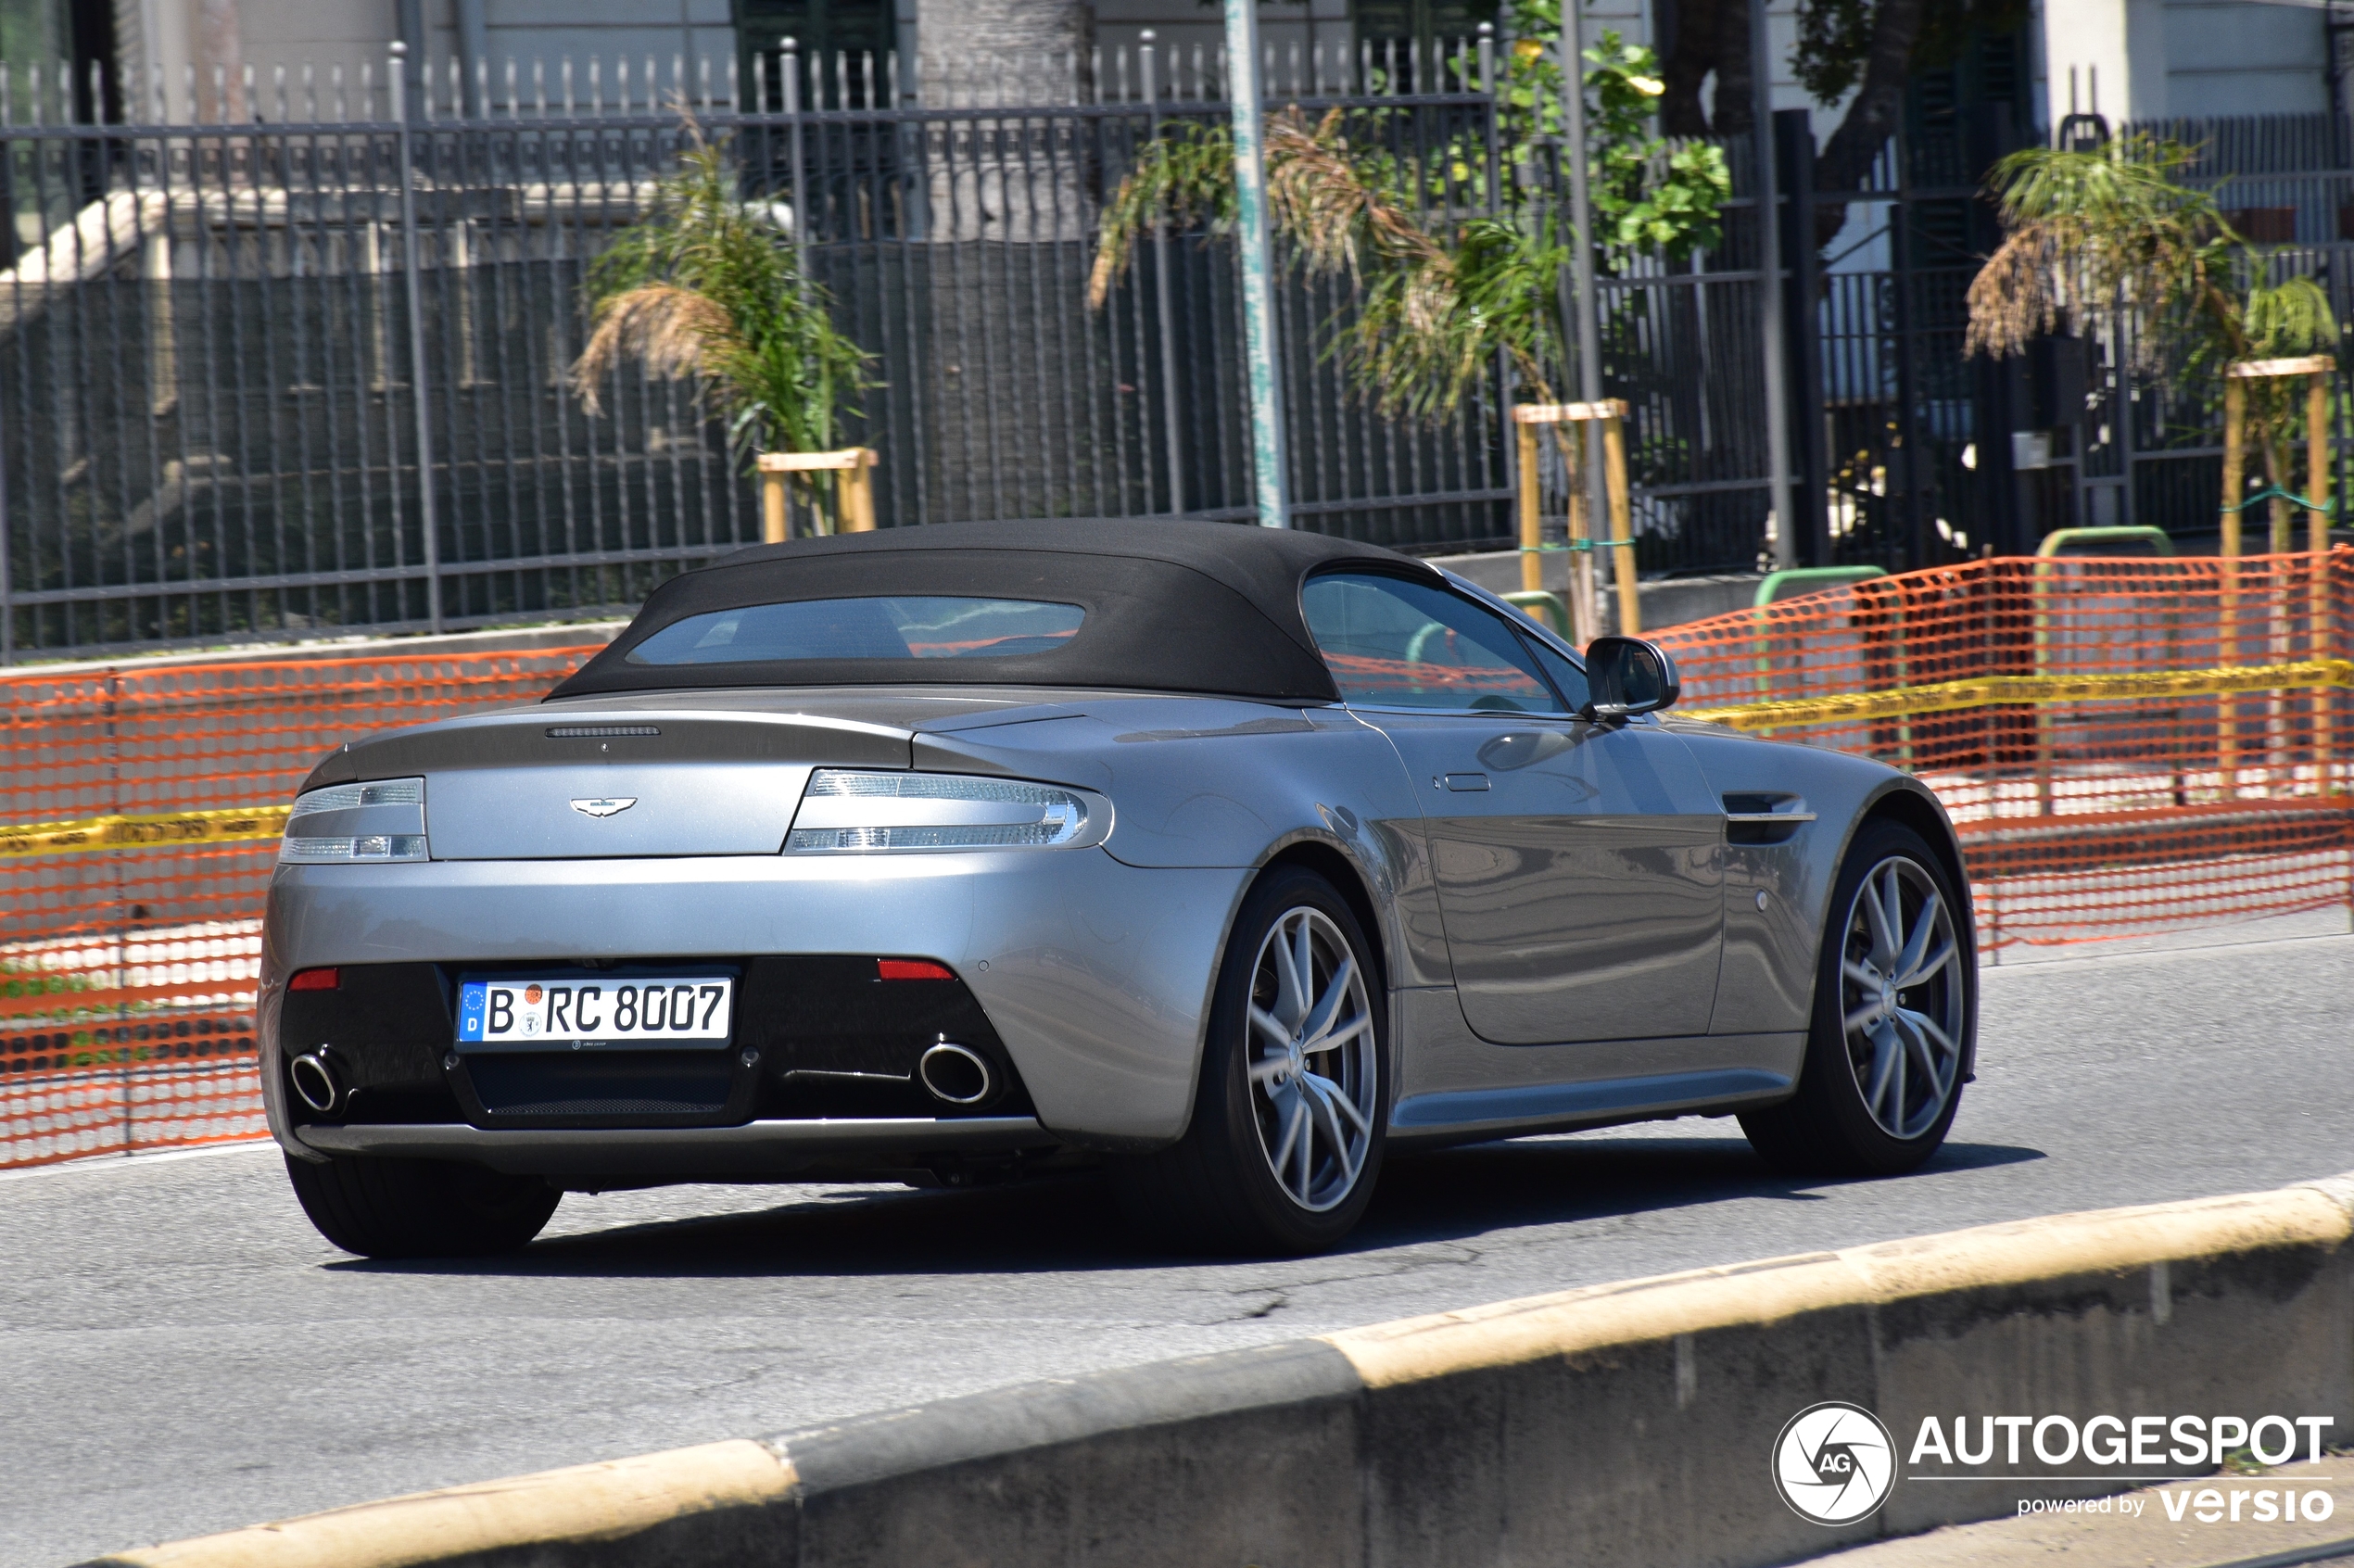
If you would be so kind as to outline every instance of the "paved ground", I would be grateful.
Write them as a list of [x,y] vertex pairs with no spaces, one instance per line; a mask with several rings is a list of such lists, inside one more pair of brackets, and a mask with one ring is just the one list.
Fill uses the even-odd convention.
[[518,1259],[486,1266],[370,1265],[342,1258],[309,1231],[271,1149],[85,1164],[0,1182],[0,1560],[30,1566],[393,1493],[821,1420],[1029,1378],[1232,1347],[1595,1282],[2065,1210],[2257,1188],[2354,1167],[2354,937],[2339,935],[2005,967],[1986,973],[1981,1071],[1940,1160],[1903,1181],[1806,1185],[1767,1176],[1728,1124],[1699,1120],[1398,1159],[1349,1251],[1309,1261],[1169,1264],[1123,1243],[1098,1191],[1086,1181],[972,1195],[835,1188],[683,1189],[565,1201],[548,1237]]

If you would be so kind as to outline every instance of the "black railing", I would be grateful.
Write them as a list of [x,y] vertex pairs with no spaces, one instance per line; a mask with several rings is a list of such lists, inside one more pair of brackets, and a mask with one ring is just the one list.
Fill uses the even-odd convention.
[[[588,261],[642,212],[691,133],[723,140],[752,203],[794,239],[877,374],[842,438],[879,449],[878,506],[884,524],[1061,515],[1249,515],[1232,249],[1203,234],[1152,245],[1101,311],[1084,299],[1100,207],[1145,141],[1175,119],[1221,112],[1203,96],[737,112],[709,74],[545,72],[463,95],[337,82],[296,96],[329,119],[0,125],[18,250],[0,290],[0,658],[473,625],[625,612],[660,577],[759,537],[758,508],[741,462],[686,386],[622,373],[593,418],[565,386],[585,334],[580,295]],[[1294,281],[1285,296],[1298,525],[1428,550],[1502,538],[1510,483],[1493,390],[1442,430],[1379,421],[1320,352],[1348,288]],[[1409,158],[1487,132],[1492,105],[1483,94],[1374,93],[1298,96]]]
[[[551,70],[390,92],[382,75],[246,90],[247,119],[224,123],[156,99],[137,124],[89,124],[19,93],[0,143],[9,253],[0,257],[0,660],[621,613],[660,578],[758,537],[758,509],[741,462],[686,386],[621,373],[594,418],[565,386],[582,344],[584,269],[675,169],[689,129],[724,140],[750,203],[796,243],[877,374],[842,437],[879,450],[878,512],[887,526],[993,516],[1252,516],[1234,253],[1220,236],[1188,232],[1148,243],[1102,310],[1084,299],[1102,204],[1147,142],[1177,122],[1222,119],[1216,71],[1123,56],[949,77],[928,107],[891,63],[772,61],[762,103],[740,106],[726,69]],[[1787,546],[1772,538],[1753,157],[1740,140],[1725,145],[1737,184],[1717,250],[1676,266],[1621,258],[1598,284],[1607,393],[1627,399],[1639,564],[1646,575],[1756,570],[1778,556],[1909,566],[2032,544],[2048,528],[2076,522],[2152,521],[2191,538],[2212,525],[2217,422],[2211,387],[2136,380],[2120,323],[2088,322],[2078,407],[2054,411],[2036,366],[1963,359],[1964,292],[1995,234],[1976,184],[2001,145],[1965,127],[1892,145],[1861,192],[1810,192],[1813,133],[1803,114],[1778,116],[1786,177],[1780,265],[1799,503]],[[1380,420],[1326,349],[1353,303],[1349,283],[1289,279],[1281,296],[1295,525],[1429,552],[1512,543],[1506,370],[1440,428]],[[1352,134],[1411,161],[1494,130],[1487,57],[1465,44],[1406,68],[1373,50],[1273,66],[1274,105],[1342,109]],[[2337,216],[2345,172],[2293,170],[2316,133],[2208,125],[2199,179],[2261,165],[2226,189],[2257,203],[2263,179],[2296,188],[2296,232]],[[2271,264],[2326,273],[2342,315],[2354,316],[2354,246],[2291,247]],[[1539,448],[1546,514],[1558,534],[1565,478],[1551,446]],[[1819,250],[1816,215],[1833,207],[1847,220]]]

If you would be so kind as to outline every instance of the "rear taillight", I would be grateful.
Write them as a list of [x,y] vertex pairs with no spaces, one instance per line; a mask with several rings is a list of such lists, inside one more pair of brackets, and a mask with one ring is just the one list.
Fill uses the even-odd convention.
[[293,976],[288,984],[288,990],[295,992],[335,991],[339,989],[339,970],[335,967],[322,967],[301,971]]
[[878,960],[878,978],[882,980],[952,980],[956,977],[944,966],[933,961],[883,958]]
[[812,774],[787,841],[787,852],[804,854],[1083,847],[1101,842],[1110,829],[1109,802],[1076,790],[1025,781],[968,776],[818,768]]
[[310,791],[297,798],[285,827],[278,860],[289,864],[338,864],[392,861],[422,861],[429,858],[424,815],[424,779],[413,778],[331,786]]

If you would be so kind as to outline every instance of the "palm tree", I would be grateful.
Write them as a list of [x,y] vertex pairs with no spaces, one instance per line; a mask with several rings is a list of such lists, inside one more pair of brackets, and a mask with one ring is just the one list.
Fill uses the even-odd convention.
[[691,119],[680,171],[660,184],[651,212],[591,263],[585,290],[593,331],[571,372],[571,384],[591,415],[599,413],[605,382],[626,359],[636,358],[655,377],[697,380],[706,411],[725,423],[732,443],[748,459],[760,451],[821,451],[837,447],[846,403],[868,384],[866,354],[833,326],[827,291],[802,275],[791,245],[765,212],[740,200],[736,177],[720,146],[706,141]]
[[[1561,318],[1560,279],[1573,257],[1564,212],[1540,195],[1542,148],[1559,134],[1558,0],[1515,0],[1498,118],[1500,188],[1487,192],[1487,148],[1466,141],[1413,162],[1350,141],[1345,113],[1335,108],[1311,123],[1296,106],[1271,118],[1264,143],[1270,217],[1294,264],[1310,277],[1346,276],[1358,286],[1353,309],[1329,345],[1380,414],[1436,424],[1454,414],[1505,355],[1528,398],[1550,403],[1567,379],[1568,341]],[[1607,259],[1648,252],[1679,259],[1715,244],[1731,181],[1719,149],[1702,145],[1670,146],[1649,125],[1661,87],[1652,52],[1606,32],[1586,53],[1596,245]],[[1184,121],[1145,148],[1103,209],[1089,301],[1099,308],[1156,223],[1222,231],[1234,219],[1233,148],[1226,129]]]
[[[1350,276],[1362,285],[1358,310],[1335,346],[1383,414],[1438,419],[1450,412],[1491,368],[1496,347],[1511,354],[1524,380],[1550,396],[1550,375],[1562,361],[1560,329],[1549,274],[1515,291],[1500,281],[1520,275],[1510,264],[1522,247],[1497,240],[1502,226],[1493,220],[1466,220],[1455,248],[1431,231],[1411,209],[1411,193],[1397,189],[1396,169],[1350,146],[1340,109],[1312,123],[1295,106],[1271,118],[1264,138],[1270,214],[1301,270],[1310,277]],[[1090,282],[1090,304],[1100,309],[1133,259],[1137,244],[1157,221],[1223,231],[1234,215],[1233,146],[1227,129],[1186,121],[1148,147],[1108,201],[1100,220],[1098,250]]]
[[[2269,284],[2270,258],[2232,229],[2210,194],[2183,185],[2180,176],[2196,154],[2181,144],[2135,133],[2090,151],[2031,148],[2001,159],[1988,177],[2006,235],[1968,288],[1966,351],[2000,357],[2022,353],[2030,340],[2073,318],[2120,310],[2134,319],[2137,369],[2158,374],[2218,372],[2234,361],[2308,355],[2333,350],[2341,335],[2325,292],[2310,276]],[[2293,390],[2285,383],[2260,379],[2249,384],[2246,427],[2275,492],[2293,487],[2287,452],[2297,415]],[[2287,506],[2275,497],[2275,533]]]

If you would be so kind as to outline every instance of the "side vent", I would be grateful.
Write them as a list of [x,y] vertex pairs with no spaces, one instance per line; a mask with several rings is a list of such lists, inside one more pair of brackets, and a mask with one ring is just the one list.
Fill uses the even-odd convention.
[[1794,795],[1753,792],[1739,792],[1723,795],[1728,843],[1735,845],[1768,845],[1783,843],[1794,838],[1802,827],[1816,820],[1816,814],[1806,809],[1803,798]]

